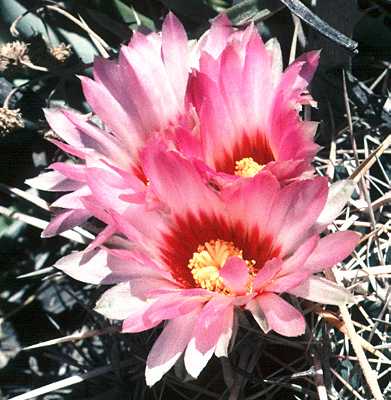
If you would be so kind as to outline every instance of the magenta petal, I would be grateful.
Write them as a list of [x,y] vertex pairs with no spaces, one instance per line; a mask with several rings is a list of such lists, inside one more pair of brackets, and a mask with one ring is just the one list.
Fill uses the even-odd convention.
[[246,286],[248,282],[249,276],[248,272],[248,268],[245,262],[242,258],[236,257],[229,257],[222,268],[219,271],[219,273],[224,282],[224,285],[230,289],[237,294],[242,294],[246,292]]
[[268,324],[272,330],[284,336],[292,337],[304,334],[306,325],[303,315],[295,308],[276,294],[270,293],[265,293],[257,297],[257,301],[266,318]]
[[146,366],[146,373],[145,371],[147,385],[152,386],[161,379],[164,374],[169,371],[184,351],[191,337],[192,331],[200,310],[197,309],[192,312],[169,321],[163,331],[155,342],[148,356]]

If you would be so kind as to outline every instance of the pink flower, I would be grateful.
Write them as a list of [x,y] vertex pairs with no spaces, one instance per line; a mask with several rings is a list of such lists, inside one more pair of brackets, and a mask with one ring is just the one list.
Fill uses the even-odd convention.
[[312,103],[311,98],[305,91],[316,69],[319,58],[319,52],[315,51],[304,54],[293,63],[283,72],[281,52],[278,42],[274,39],[264,44],[255,26],[251,25],[244,31],[234,30],[226,16],[222,15],[215,20],[210,31],[199,42],[199,68],[193,71],[189,87],[189,95],[199,118],[199,130],[197,140],[192,136],[181,134],[178,146],[183,152],[203,160],[213,170],[227,174],[242,176],[253,176],[265,167],[282,180],[289,180],[311,170],[310,164],[319,147],[312,140],[318,126],[316,122],[302,120],[299,114],[302,104]]
[[351,192],[350,182],[343,182],[328,190],[326,178],[304,179],[317,148],[312,139],[317,124],[300,120],[300,106],[311,101],[305,91],[316,67],[319,53],[307,53],[282,72],[280,50],[275,40],[264,45],[253,25],[242,31],[234,30],[226,17],[220,16],[192,49],[182,26],[171,13],[164,22],[162,34],[145,35],[135,33],[129,45],[121,48],[118,62],[98,59],[94,66],[94,79],[81,77],[84,95],[99,120],[68,110],[48,110],[46,120],[63,141],[54,141],[60,148],[79,159],[78,163],[53,163],[51,171],[28,182],[38,189],[65,192],[52,206],[61,210],[42,234],[51,236],[82,223],[93,216],[106,224],[86,250],[63,257],[56,266],[74,278],[94,284],[116,284],[98,301],[97,310],[109,318],[124,320],[123,332],[140,332],[168,321],[147,358],[146,381],[151,386],[165,374],[183,353],[187,372],[196,378],[213,354],[227,356],[230,341],[235,332],[234,313],[237,308],[247,309],[264,331],[273,330],[285,336],[297,336],[305,331],[305,318],[280,295],[286,293],[329,304],[339,304],[350,300],[346,291],[314,274],[334,265],[349,255],[358,241],[354,232],[341,232],[320,238],[319,234],[338,214]]
[[[153,33],[146,35],[135,32],[128,46],[121,46],[118,62],[97,58],[93,70],[94,79],[80,77],[84,94],[90,106],[99,119],[101,124],[97,124],[87,116],[66,109],[46,110],[46,118],[51,128],[64,141],[52,140],[56,145],[68,153],[80,159],[80,163],[54,163],[49,167],[53,170],[26,182],[37,189],[58,192],[69,192],[52,204],[53,208],[60,211],[43,233],[43,237],[49,237],[81,224],[91,216],[95,216],[108,224],[112,222],[110,215],[102,209],[121,211],[130,205],[120,200],[119,196],[142,196],[146,181],[140,163],[139,154],[149,140],[156,137],[168,140],[173,137],[178,126],[191,129],[193,122],[192,114],[188,112],[188,107],[185,99],[189,70],[189,50],[186,32],[174,15],[170,13],[165,19],[161,34]],[[97,173],[107,176],[105,187],[95,187],[94,178]],[[114,231],[114,227],[109,227],[104,236],[109,237]],[[102,195],[106,189],[106,198]]]
[[307,299],[328,304],[338,304],[350,301],[350,296],[345,290],[314,274],[331,267],[348,256],[357,244],[358,235],[353,232],[339,232],[320,238],[318,233],[333,215],[329,208],[335,208],[335,196],[328,197],[327,179],[318,177],[311,180],[298,180],[284,187],[269,171],[263,171],[252,179],[241,179],[217,192],[209,186],[191,160],[186,159],[175,151],[167,151],[162,144],[152,144],[143,153],[143,169],[150,183],[149,188],[161,201],[161,206],[152,210],[146,207],[138,209],[137,215],[131,212],[116,216],[119,229],[130,240],[127,248],[99,248],[88,254],[74,253],[60,260],[55,266],[78,280],[95,284],[118,284],[106,292],[97,304],[97,311],[110,318],[123,320],[123,332],[140,332],[168,321],[148,356],[146,371],[147,384],[152,385],[162,377],[184,353],[185,368],[191,376],[197,377],[213,354],[219,357],[228,355],[230,339],[235,333],[234,313],[237,308],[247,309],[265,332],[272,330],[284,336],[296,336],[305,333],[305,320],[301,313],[280,295],[287,293]]
[[[94,215],[109,226],[100,237],[101,243],[117,230],[110,210],[121,213],[131,206],[124,199],[146,201],[144,195],[146,179],[140,161],[140,153],[148,142],[157,138],[165,141],[188,157],[197,159],[206,174],[206,178],[217,184],[234,181],[240,176],[252,176],[264,167],[283,181],[289,181],[310,170],[310,161],[317,149],[312,137],[316,128],[316,123],[301,120],[298,113],[301,104],[309,101],[303,94],[317,66],[318,53],[308,53],[295,62],[283,74],[280,50],[276,40],[265,45],[253,25],[242,31],[235,30],[224,15],[218,17],[192,50],[183,27],[173,14],[169,14],[164,21],[161,34],[142,35],[136,32],[128,45],[121,48],[118,61],[96,59],[93,71],[94,79],[80,77],[85,97],[100,122],[70,110],[46,110],[46,117],[52,129],[64,141],[52,140],[57,146],[80,160],[79,164],[55,163],[49,167],[53,170],[26,182],[37,189],[66,193],[51,205],[57,214],[43,233],[43,237],[49,237],[81,224]],[[96,186],[96,174],[105,175],[104,186]]]

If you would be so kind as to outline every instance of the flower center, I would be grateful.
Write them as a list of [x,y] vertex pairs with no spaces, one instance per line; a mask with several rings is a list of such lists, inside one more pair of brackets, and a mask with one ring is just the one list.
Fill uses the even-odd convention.
[[[222,268],[229,257],[235,256],[243,259],[243,251],[235,247],[234,243],[218,239],[216,240],[211,240],[203,244],[198,246],[197,251],[193,253],[193,257],[189,260],[188,267],[190,269],[195,282],[202,288],[212,291],[221,292],[225,294],[230,294],[229,289],[225,287],[222,277],[220,276],[219,271]],[[253,266],[255,265],[255,261],[244,260],[248,266],[249,272],[249,276],[254,276],[255,274]]]
[[235,175],[245,177],[252,177],[254,176],[263,169],[264,165],[259,164],[251,157],[247,157],[235,162]]

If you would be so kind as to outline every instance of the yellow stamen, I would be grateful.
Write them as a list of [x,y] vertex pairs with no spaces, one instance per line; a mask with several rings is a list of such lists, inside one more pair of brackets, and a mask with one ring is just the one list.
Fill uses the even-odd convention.
[[[220,292],[226,294],[230,294],[229,289],[225,287],[222,277],[219,274],[219,269],[222,268],[229,257],[236,256],[243,259],[243,251],[239,249],[231,242],[218,239],[210,241],[198,246],[197,251],[193,255],[188,264],[195,281],[200,287],[208,290]],[[253,260],[249,261],[245,260],[249,270],[249,278],[255,275],[254,269],[255,261]]]
[[251,157],[247,157],[235,162],[235,175],[245,177],[252,177],[256,175],[257,173],[263,169],[264,165],[259,164]]

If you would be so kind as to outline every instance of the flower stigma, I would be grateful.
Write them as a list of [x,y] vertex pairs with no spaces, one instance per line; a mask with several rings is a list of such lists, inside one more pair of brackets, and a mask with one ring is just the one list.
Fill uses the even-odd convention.
[[235,175],[243,177],[253,177],[259,173],[264,167],[264,165],[259,164],[251,157],[247,157],[235,162]]
[[[224,265],[228,258],[235,256],[243,259],[243,250],[238,249],[233,242],[231,242],[218,239],[216,240],[211,240],[203,244],[198,246],[197,251],[193,253],[193,257],[189,261],[188,266],[191,270],[194,280],[201,288],[225,294],[231,294],[231,292],[224,284],[223,278],[220,276],[219,271]],[[255,276],[254,266],[256,262],[255,260],[244,260],[247,265],[249,273],[249,280]],[[248,291],[251,291],[251,283],[248,288]]]

